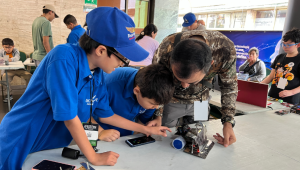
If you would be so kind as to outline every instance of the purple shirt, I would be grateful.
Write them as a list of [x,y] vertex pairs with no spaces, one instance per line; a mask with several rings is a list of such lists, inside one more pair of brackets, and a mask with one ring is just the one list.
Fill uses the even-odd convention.
[[149,52],[149,56],[144,60],[140,62],[135,62],[131,61],[130,64],[131,65],[144,65],[146,66],[152,64],[152,60],[155,52],[157,49],[159,45],[159,42],[151,37],[149,36],[144,36],[143,38],[136,42],[147,51]]

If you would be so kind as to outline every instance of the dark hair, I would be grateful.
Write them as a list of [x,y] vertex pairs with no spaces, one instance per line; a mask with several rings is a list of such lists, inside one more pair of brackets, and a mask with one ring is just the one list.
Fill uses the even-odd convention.
[[173,95],[175,87],[174,86],[172,73],[164,65],[158,64],[152,64],[148,66],[139,70],[135,78],[135,86],[139,86],[142,97],[146,97],[150,99],[154,99],[155,102],[160,105],[169,103]]
[[52,10],[47,9],[43,9],[43,13],[46,14]]
[[191,75],[193,73],[196,71],[202,71],[206,74],[207,74],[211,65],[212,58],[212,54],[210,49],[208,45],[205,43],[201,41],[193,39],[187,39],[178,43],[174,48],[171,54],[170,65],[176,64],[176,68],[175,72],[178,77],[184,79],[188,79]]
[[79,41],[79,45],[87,54],[91,54],[93,50],[94,48],[95,50],[98,46],[102,45],[109,49],[108,51],[107,49],[107,51],[109,58],[112,53],[111,54],[110,50],[114,52],[117,52],[114,48],[104,45],[100,43],[99,43],[91,38],[86,34],[86,32],[80,37]]
[[156,33],[158,31],[156,26],[153,24],[148,24],[136,39],[136,41],[137,41],[141,39],[146,35],[150,36],[151,38],[152,36],[152,32]]
[[2,41],[2,45],[5,45],[14,46],[14,43],[12,39],[8,38],[4,38]]
[[63,21],[66,25],[69,25],[70,23],[77,24],[77,22],[76,18],[72,15],[68,14],[69,15],[66,15]]
[[293,29],[285,33],[285,34],[282,39],[283,39],[284,42],[288,42],[286,41],[290,40],[293,42],[298,43],[300,42],[300,30],[297,28],[293,28]]

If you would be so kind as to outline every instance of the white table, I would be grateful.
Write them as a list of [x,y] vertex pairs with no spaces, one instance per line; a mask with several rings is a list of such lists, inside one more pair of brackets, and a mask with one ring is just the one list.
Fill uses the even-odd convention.
[[[272,109],[268,107],[266,108],[261,107],[245,103],[236,101],[236,112],[239,113],[247,114],[252,113],[260,112],[265,111],[272,110]],[[216,106],[221,107],[221,92],[216,90],[213,91],[215,92],[211,91],[209,92],[212,97],[211,101],[210,99],[210,104],[212,104]],[[266,103],[273,103],[269,106],[273,108],[273,110],[277,110],[288,109],[288,108],[282,105],[278,102],[274,101],[274,102],[269,101]]]
[[[111,151],[118,152],[120,156],[116,165],[112,167],[106,166],[92,166],[96,169],[126,170],[124,169],[137,170],[190,170],[194,169],[201,170],[213,170],[217,169],[228,170],[271,170],[294,169],[299,169],[300,165],[300,147],[299,143],[300,139],[299,131],[300,123],[300,116],[292,113],[287,115],[282,116],[276,115],[273,111],[269,111],[239,116],[235,117],[236,125],[234,129],[237,139],[236,143],[226,148],[216,143],[205,160],[174,149],[170,145],[172,135],[168,133],[168,137],[164,138],[160,141],[134,148],[130,148],[124,141],[134,136],[122,137],[118,141],[110,142],[98,142],[98,146],[100,152]],[[46,159],[72,164],[80,168],[80,162],[86,161],[85,157],[77,160],[73,160],[61,157],[62,148],[58,149],[43,151],[28,155],[23,165],[23,169],[30,169],[41,160]],[[215,139],[211,136],[217,132],[222,134],[222,126],[219,120],[214,120],[205,123],[208,129],[208,139]],[[78,149],[77,145],[73,145],[72,148]]]
[[30,73],[31,67],[31,66],[35,66],[35,65],[34,61],[32,64],[31,60],[33,59],[30,58],[28,58],[22,63],[27,66],[27,69]]
[[2,83],[6,83],[7,89],[8,105],[8,109],[10,112],[11,108],[10,103],[10,99],[9,95],[10,97],[9,87],[9,83],[7,74],[7,70],[11,70],[24,69],[24,65],[23,65],[22,61],[19,61],[15,62],[9,62],[9,65],[4,65],[6,64],[0,65],[0,70],[5,70],[6,76],[6,81],[1,81],[2,85],[4,84]]

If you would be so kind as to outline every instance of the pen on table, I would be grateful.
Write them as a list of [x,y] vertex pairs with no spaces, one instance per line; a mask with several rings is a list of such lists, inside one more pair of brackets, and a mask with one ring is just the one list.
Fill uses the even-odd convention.
[[90,170],[89,164],[90,163],[86,162],[87,168],[87,170]]

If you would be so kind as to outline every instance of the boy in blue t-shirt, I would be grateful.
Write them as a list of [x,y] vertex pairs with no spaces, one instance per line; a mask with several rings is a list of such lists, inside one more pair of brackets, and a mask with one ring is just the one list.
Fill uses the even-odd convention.
[[[157,117],[156,119],[149,122],[158,106],[162,104],[167,104],[172,98],[174,91],[174,87],[172,74],[165,66],[158,64],[153,64],[139,70],[128,67],[116,69],[112,74],[105,74],[105,81],[107,86],[107,90],[109,94],[109,104],[114,113],[131,121],[139,121],[144,124],[148,123],[148,127],[159,123],[157,121],[161,122],[161,117]],[[93,115],[94,120],[100,125],[98,138],[101,140],[110,142],[116,140],[121,136],[132,135],[134,131],[130,131],[107,124],[101,122],[101,118],[96,115]]]
[[282,39],[282,46],[285,53],[281,54],[277,56],[271,66],[272,70],[269,76],[268,76],[260,83],[270,84],[268,83],[272,82],[272,84],[268,95],[274,98],[281,99],[285,102],[293,104],[300,104],[300,55],[298,49],[300,46],[300,29],[295,28],[287,32],[286,32]]
[[90,143],[81,123],[90,119],[90,112],[98,116],[102,119],[103,123],[114,125],[125,129],[137,131],[148,135],[154,134],[166,136],[166,130],[170,131],[170,129],[163,127],[148,127],[130,121],[114,114],[109,105],[108,99],[108,95],[104,79],[103,72],[110,73],[118,67],[128,63],[127,58],[134,61],[140,61],[146,58],[149,54],[135,42],[131,35],[135,36],[134,29],[135,25],[131,18],[122,11],[116,8],[106,7],[99,7],[87,14],[86,19],[88,28],[87,33],[83,35],[79,41],[79,45],[68,44],[58,45],[46,55],[32,77],[27,88],[22,96],[15,104],[10,112],[5,115],[0,125],[0,170],[17,170],[21,169],[23,163],[29,153],[50,149],[58,148],[68,146],[73,138],[76,143],[89,162],[95,165],[114,165],[117,161],[119,154],[112,152],[96,153]]
[[85,29],[81,27],[82,26],[78,24],[76,19],[73,15],[67,14],[69,15],[66,15],[63,21],[67,27],[67,28],[71,30],[71,31],[67,39],[67,43],[72,43],[70,44],[78,43],[79,38],[84,34],[86,30]]

